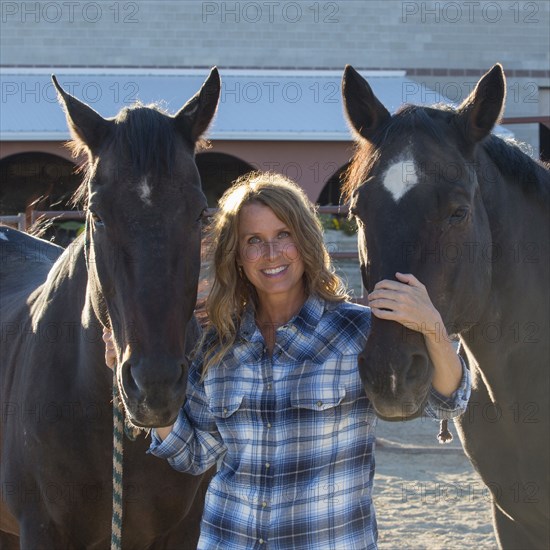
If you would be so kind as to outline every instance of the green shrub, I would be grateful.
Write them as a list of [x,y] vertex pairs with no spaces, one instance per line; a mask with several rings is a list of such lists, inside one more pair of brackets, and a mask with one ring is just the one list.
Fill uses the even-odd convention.
[[343,231],[347,235],[352,235],[356,234],[357,230],[357,225],[355,219],[348,219],[347,217],[334,215],[330,214],[318,214],[321,224],[324,230],[339,230]]

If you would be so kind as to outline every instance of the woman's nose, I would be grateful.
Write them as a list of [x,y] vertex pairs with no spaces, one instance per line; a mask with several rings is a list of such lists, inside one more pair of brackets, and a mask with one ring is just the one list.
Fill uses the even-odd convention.
[[270,241],[262,243],[262,253],[264,257],[271,260],[275,258],[279,254],[280,248],[279,243]]

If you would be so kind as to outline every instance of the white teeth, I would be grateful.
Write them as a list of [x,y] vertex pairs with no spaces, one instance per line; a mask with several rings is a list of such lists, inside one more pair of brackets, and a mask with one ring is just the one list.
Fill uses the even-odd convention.
[[279,273],[286,269],[288,267],[286,266],[281,266],[281,267],[269,269],[267,269],[261,270],[265,273],[270,275],[274,275]]

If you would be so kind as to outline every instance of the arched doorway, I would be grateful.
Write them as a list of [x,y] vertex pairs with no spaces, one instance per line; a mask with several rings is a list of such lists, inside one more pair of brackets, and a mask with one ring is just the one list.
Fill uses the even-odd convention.
[[208,202],[208,206],[212,208],[216,207],[219,199],[227,188],[239,177],[255,169],[252,165],[232,155],[221,153],[207,152],[198,154],[196,158],[196,162],[201,178],[203,190],[206,196]]
[[350,163],[347,163],[341,167],[328,179],[319,196],[317,202],[320,206],[332,205],[336,206],[340,204],[341,198],[341,188],[343,184],[343,179]]
[[36,152],[27,152],[9,156],[0,161],[0,214],[15,214],[26,211],[29,207],[39,210],[68,210],[72,209],[70,200],[81,180],[81,176],[75,173],[75,164],[65,159],[48,153]]
[[[26,152],[8,156],[0,161],[0,215],[14,215],[22,212],[27,214],[27,224],[31,224],[30,210],[45,210],[52,211],[75,210],[71,198],[81,182],[82,176],[75,173],[75,164],[58,156],[42,152]],[[40,218],[30,227],[31,233],[66,247],[83,229],[83,222],[79,220],[62,220],[52,219],[44,220]]]

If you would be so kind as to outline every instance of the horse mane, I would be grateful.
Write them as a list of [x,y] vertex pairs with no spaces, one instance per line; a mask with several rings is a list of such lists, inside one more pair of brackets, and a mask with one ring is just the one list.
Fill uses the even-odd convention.
[[[352,192],[363,183],[366,176],[379,158],[381,143],[390,142],[408,132],[410,135],[420,128],[438,143],[446,143],[445,126],[436,123],[442,120],[452,125],[457,109],[449,104],[439,104],[432,107],[425,107],[414,105],[405,105],[368,141],[361,139],[356,142],[354,155],[346,172],[342,192],[343,203],[349,202]],[[534,191],[546,197],[550,196],[550,187],[546,182],[548,165],[532,158],[521,149],[518,143],[511,139],[505,140],[492,134],[486,138],[480,144],[501,172],[520,185],[525,192]]]
[[550,192],[549,177],[547,171],[550,167],[548,163],[534,159],[523,151],[520,143],[512,139],[503,139],[491,134],[482,144],[484,150],[502,173],[503,175],[508,177],[517,184],[521,186],[524,192],[534,192],[547,199],[550,198]]
[[[114,123],[114,131],[109,146],[113,147],[113,153],[118,159],[128,158],[129,153],[129,175],[136,179],[145,174],[156,176],[163,174],[172,174],[176,157],[176,144],[179,133],[168,112],[159,103],[144,104],[139,101],[130,106],[123,108],[115,117],[111,119]],[[84,176],[82,182],[73,195],[72,201],[73,205],[85,205],[88,197],[88,182],[93,173],[94,166],[89,148],[84,141],[74,137],[67,145],[75,159],[83,159],[77,168],[77,172],[82,172]],[[209,147],[209,143],[203,139],[199,139],[195,144],[189,142],[196,152]]]

